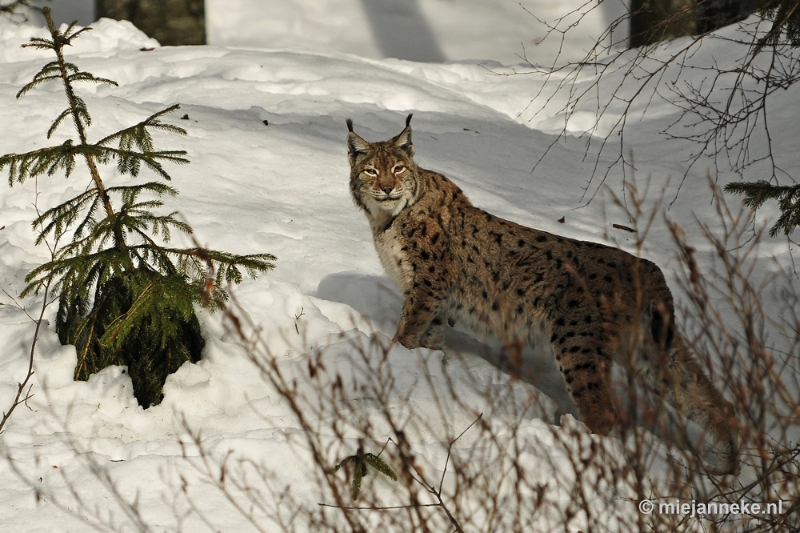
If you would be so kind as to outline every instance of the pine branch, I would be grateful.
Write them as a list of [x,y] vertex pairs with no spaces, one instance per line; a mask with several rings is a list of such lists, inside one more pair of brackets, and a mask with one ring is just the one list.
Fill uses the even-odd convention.
[[49,129],[47,133],[48,140],[53,134],[57,128],[63,121],[65,119],[71,116],[72,108],[67,108],[56,118]]
[[[90,73],[79,70],[77,66],[72,63],[66,62],[62,64],[58,61],[52,61],[46,65],[34,76],[33,80],[21,88],[15,96],[19,98],[27,93],[31,90],[48,81],[63,79],[67,83],[82,82],[82,81],[100,84],[105,84],[113,86],[119,86],[116,82],[110,79],[97,77]],[[86,121],[85,125],[90,125],[91,121],[85,106],[83,100],[76,96],[76,107],[83,109],[82,118]],[[51,128],[51,132],[48,135],[48,139],[56,127],[64,118],[60,116]],[[37,46],[37,48],[53,49],[52,41],[47,41],[47,46]],[[68,113],[73,110],[73,105],[64,113]]]
[[784,40],[794,47],[800,46],[800,3],[794,1],[772,0],[762,1],[761,14],[764,18],[772,22],[772,26],[768,32],[759,40],[758,48],[760,49],[766,46],[779,46]]
[[33,80],[21,88],[16,95],[16,99],[24,95],[32,89],[47,81],[56,80],[60,79],[60,73],[57,69],[54,71],[46,67],[34,76]]
[[[129,146],[129,141],[123,141],[122,139],[129,138],[136,139],[143,135],[149,135],[145,129],[149,127],[183,135],[188,133],[182,128],[161,122],[158,118],[181,108],[176,104],[158,112],[150,116],[141,122],[112,134],[95,143],[98,146],[106,146],[115,142],[119,142],[120,148],[124,150],[123,146]],[[140,149],[144,152],[150,151],[140,146]]]
[[89,26],[84,27],[80,29],[73,33],[71,33],[74,27],[77,23],[77,21],[73,21],[68,27],[64,34],[65,44],[71,44],[70,41],[84,33],[92,30],[93,28]]
[[724,190],[729,193],[740,194],[745,196],[744,202],[747,206],[756,208],[760,207],[768,200],[780,199],[785,196],[795,194],[800,190],[800,186],[780,186],[774,185],[765,180],[760,180],[755,182],[748,182],[730,183],[725,186]]
[[123,204],[128,204],[135,203],[139,195],[143,192],[148,192],[160,196],[177,196],[178,192],[175,188],[160,182],[145,182],[147,183],[129,186],[118,186],[110,187],[106,190],[110,193],[117,193],[121,194]]
[[[27,284],[19,296],[23,298],[29,295],[37,295],[48,283],[52,283],[52,289],[63,298],[67,294],[76,294],[90,289],[96,280],[97,273],[95,269],[104,263],[111,263],[109,256],[113,256],[113,250],[106,250],[89,258],[71,257],[63,257],[63,253],[58,253],[54,259],[32,270],[25,278]],[[100,259],[105,259],[102,263]]]
[[51,125],[47,133],[47,138],[50,138],[57,128],[66,118],[71,117],[75,118],[77,116],[84,128],[91,125],[91,118],[89,114],[84,100],[77,96],[74,97],[74,107],[70,106],[57,117]]
[[[160,251],[179,258],[191,259],[195,258],[208,266],[207,270],[216,272],[215,282],[218,286],[228,283],[240,284],[244,277],[239,269],[243,268],[250,279],[255,279],[258,275],[274,268],[275,255],[265,253],[241,255],[202,248],[193,248],[179,249],[162,247]],[[201,269],[202,274],[207,269]]]
[[[106,327],[106,331],[100,340],[101,344],[119,348],[125,341],[127,337],[143,319],[163,313],[166,307],[178,311],[187,319],[193,312],[193,303],[199,299],[197,291],[190,285],[186,283],[186,278],[181,275],[164,276],[153,273],[141,274],[145,281],[143,286],[136,287],[135,291],[136,297],[127,311],[116,318]],[[185,304],[175,306],[181,302]]]
[[[32,224],[36,228],[41,228],[36,241],[37,246],[50,234],[60,235],[65,233],[67,229],[78,219],[82,210],[91,202],[97,202],[98,198],[98,192],[94,189],[90,189],[67,201],[44,212],[35,219]],[[90,207],[87,217],[90,217],[95,209]],[[48,219],[50,221],[45,224]]]
[[193,232],[192,228],[187,224],[175,219],[176,211],[167,215],[153,215],[146,211],[136,210],[130,211],[137,215],[129,217],[131,222],[125,225],[132,232],[137,234],[146,242],[150,245],[155,247],[159,246],[150,236],[146,231],[150,231],[155,235],[160,235],[164,242],[169,242],[171,238],[171,228],[177,229],[183,233],[188,235]]
[[134,177],[138,176],[142,164],[166,180],[171,180],[171,176],[165,171],[160,161],[170,162],[176,164],[188,164],[189,160],[185,158],[186,152],[181,150],[179,151],[161,151],[145,153],[108,148],[98,148],[95,144],[92,149],[102,156],[98,158],[101,163],[108,163],[112,158],[117,157],[117,170],[122,174],[128,174]]
[[771,228],[769,233],[772,238],[783,232],[788,237],[800,223],[800,185],[790,186],[780,186],[774,185],[764,180],[753,182],[731,183],[725,186],[725,191],[730,193],[744,195],[743,204],[754,209],[760,208],[767,200],[777,200],[781,214],[776,222]]
[[[152,115],[140,123],[124,129],[108,136],[94,144],[100,155],[102,162],[106,163],[115,157],[119,160],[117,166],[118,172],[138,176],[142,163],[165,179],[170,181],[171,177],[163,169],[160,162],[169,162],[177,164],[185,164],[189,162],[185,157],[186,151],[155,151],[150,133],[147,129],[151,129],[186,135],[186,131],[182,128],[161,122],[159,118],[180,108],[177,104]],[[114,149],[108,145],[118,143],[118,148]],[[138,152],[133,149],[138,148]]]
[[[142,163],[166,180],[172,179],[164,169],[160,162],[168,162],[178,164],[188,164],[189,160],[185,158],[186,152],[182,150],[175,150],[156,151],[145,154],[131,151],[125,151],[93,145],[74,145],[72,140],[67,140],[61,145],[36,150],[22,154],[6,154],[0,158],[0,171],[9,166],[9,183],[12,187],[15,182],[22,184],[25,180],[44,174],[52,175],[62,169],[69,178],[75,167],[75,158],[80,155],[96,159],[103,164],[114,157],[118,157],[118,168],[119,172],[137,176]],[[57,121],[62,121],[75,111],[71,109],[60,115]],[[54,123],[47,135],[52,134],[53,129],[59,124]],[[84,110],[79,110],[80,115],[84,117]]]
[[23,48],[30,48],[46,50],[55,50],[55,45],[53,41],[48,39],[35,37],[31,37],[30,42],[21,46]]
[[86,72],[77,72],[67,77],[70,82],[77,82],[82,81],[101,84],[107,84],[113,86],[118,86],[117,82],[106,78],[100,78]]
[[[97,230],[87,237],[64,246],[53,260],[38,267],[29,273],[25,280],[28,284],[21,295],[37,294],[38,288],[48,281],[71,272],[75,274],[70,283],[80,286],[90,286],[98,281],[89,276],[95,264],[104,264],[119,272],[124,272],[131,254],[140,254],[142,262],[134,268],[147,268],[159,271],[174,272],[184,270],[176,267],[175,261],[195,260],[195,270],[190,276],[199,282],[206,271],[201,265],[206,264],[217,273],[216,284],[221,286],[225,283],[241,283],[243,277],[240,269],[244,269],[248,276],[254,279],[261,273],[274,269],[275,256],[268,254],[255,254],[241,255],[198,248],[182,248],[155,247],[149,244],[127,246],[125,253],[113,248],[102,249],[103,244],[113,238],[113,230],[106,219],[97,224]],[[63,283],[59,282],[56,288],[61,289]]]
[[43,174],[52,175],[62,169],[68,178],[74,169],[76,154],[80,153],[80,148],[74,146],[72,140],[67,140],[62,145],[40,149],[22,154],[7,154],[0,157],[0,171],[9,166],[9,185],[13,186],[14,182],[22,183],[29,178],[37,177]]

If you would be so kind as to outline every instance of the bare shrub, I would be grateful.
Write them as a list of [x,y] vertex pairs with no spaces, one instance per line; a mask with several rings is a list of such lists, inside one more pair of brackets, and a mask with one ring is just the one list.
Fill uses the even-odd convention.
[[[739,475],[719,477],[706,473],[714,454],[702,432],[650,394],[632,365],[622,364],[617,374],[619,424],[611,438],[598,437],[568,414],[562,414],[559,425],[550,424],[557,408],[531,385],[542,368],[514,365],[509,353],[498,369],[477,355],[404,348],[393,344],[361,317],[353,315],[354,328],[324,339],[310,334],[298,309],[295,323],[282,329],[262,330],[233,298],[224,311],[229,343],[247,357],[264,382],[264,391],[282,415],[276,417],[268,406],[254,407],[267,428],[282,432],[282,446],[294,453],[293,476],[269,458],[231,445],[219,446],[219,439],[183,419],[178,459],[163,477],[167,492],[161,499],[172,511],[175,531],[227,531],[217,514],[223,505],[238,512],[236,527],[266,532],[551,531],[772,531],[797,529],[798,462],[796,400],[799,388],[797,279],[763,256],[761,234],[748,229],[749,210],[731,208],[714,188],[716,214],[695,238],[677,222],[662,218],[663,190],[654,195],[631,182],[626,185],[627,198],[615,202],[630,217],[634,252],[643,248],[653,227],[668,224],[679,261],[675,283],[681,330],[715,383],[734,404],[743,460]],[[156,531],[139,496],[114,478],[109,466],[93,460],[74,439],[66,442],[88,459],[85,468],[113,499],[113,508],[101,507],[84,496],[85,479],[64,473],[64,489],[43,486],[18,468],[12,471],[54,504],[100,531]],[[369,454],[381,458],[398,480],[363,466]],[[486,345],[486,359],[497,358],[499,348]],[[358,499],[354,499],[353,479],[360,476]]]
[[[482,361],[474,355],[418,349],[411,352],[393,344],[381,333],[345,332],[338,341],[291,360],[273,352],[261,331],[233,301],[224,314],[230,331],[244,347],[266,383],[290,407],[300,430],[287,436],[287,444],[297,450],[297,479],[280,486],[270,466],[233,453],[216,456],[197,431],[187,426],[186,460],[198,475],[220,491],[260,531],[318,531],[692,531],[701,528],[723,531],[769,531],[799,527],[794,496],[799,490],[796,401],[799,389],[797,282],[785,270],[759,256],[762,235],[748,230],[749,210],[731,208],[712,185],[716,209],[714,227],[702,226],[701,238],[690,239],[681,225],[666,218],[680,263],[678,274],[680,321],[685,336],[714,382],[736,406],[736,426],[741,439],[742,463],[739,475],[716,477],[706,473],[715,453],[701,432],[648,392],[632,366],[619,371],[620,422],[614,438],[598,438],[567,414],[558,427],[546,421],[555,408],[527,382],[536,382],[536,368],[507,366],[509,375],[488,367],[478,370]],[[638,249],[642,248],[652,225],[661,223],[661,208],[652,208],[633,183],[627,183],[628,199],[616,203],[630,215]],[[368,469],[356,471],[358,460],[349,460],[350,468],[335,469],[345,458],[368,453],[383,459],[397,475],[397,482]],[[358,501],[353,499],[353,475],[361,477]],[[652,514],[640,512],[640,503],[648,501],[655,505]],[[291,328],[284,333],[295,338],[304,330]],[[192,501],[191,489],[184,490],[187,501]]]
[[[595,161],[594,171],[584,191],[583,199],[592,200],[610,175],[618,175],[627,181],[634,169],[628,138],[631,124],[637,122],[656,103],[675,105],[677,113],[664,129],[665,137],[690,142],[676,145],[684,164],[683,180],[698,166],[702,173],[707,165],[716,179],[731,172],[742,178],[768,179],[772,184],[791,177],[791,169],[781,168],[768,112],[773,95],[790,87],[800,79],[800,53],[792,33],[793,21],[766,5],[757,17],[751,17],[723,31],[704,33],[623,51],[614,36],[623,33],[632,15],[628,12],[611,22],[581,61],[563,63],[558,56],[551,64],[543,65],[523,54],[529,70],[517,73],[542,77],[544,82],[533,96],[527,110],[530,121],[542,114],[554,114],[564,122],[551,147],[568,135],[577,135],[586,142],[586,155]],[[600,4],[588,2],[549,25],[545,39],[558,40],[563,45],[569,32],[578,31],[579,23]],[[667,33],[672,21],[667,18],[651,29],[653,33]],[[587,113],[594,114],[594,120],[584,125]],[[547,155],[549,149],[539,156],[539,163]]]

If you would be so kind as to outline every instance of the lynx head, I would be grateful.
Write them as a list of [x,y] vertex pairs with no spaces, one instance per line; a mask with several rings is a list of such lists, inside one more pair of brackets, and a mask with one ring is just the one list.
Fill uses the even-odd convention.
[[351,168],[350,181],[351,193],[356,204],[371,215],[386,214],[394,217],[405,207],[416,201],[418,189],[417,167],[413,160],[414,152],[410,122],[413,114],[409,114],[406,120],[406,127],[401,133],[389,141],[369,143],[353,131],[352,119],[347,120],[349,132],[347,139],[348,156]]

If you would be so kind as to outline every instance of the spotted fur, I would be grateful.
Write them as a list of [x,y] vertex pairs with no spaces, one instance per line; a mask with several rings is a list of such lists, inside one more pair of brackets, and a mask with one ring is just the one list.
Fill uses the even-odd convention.
[[445,176],[416,166],[409,114],[404,131],[389,141],[369,143],[353,131],[352,121],[348,120],[347,148],[351,167],[350,186],[354,202],[367,215],[382,266],[405,298],[395,340],[409,348],[423,347],[442,349],[446,323],[461,322],[480,334],[495,334],[517,356],[524,344],[548,343],[581,419],[596,433],[607,435],[616,421],[610,374],[612,362],[629,363],[635,351],[634,370],[642,374],[655,392],[709,432],[721,461],[717,473],[732,473],[738,466],[736,439],[731,428],[732,407],[713,386],[675,327],[673,299],[660,269],[653,263],[607,245],[572,239],[516,224],[474,207],[457,185]]

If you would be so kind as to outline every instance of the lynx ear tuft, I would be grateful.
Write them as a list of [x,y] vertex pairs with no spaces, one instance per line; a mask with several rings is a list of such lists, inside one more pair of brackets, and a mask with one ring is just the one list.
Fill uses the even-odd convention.
[[412,129],[410,125],[411,118],[413,113],[408,115],[405,128],[398,136],[393,139],[394,146],[399,149],[405,151],[410,156],[414,156],[414,151],[412,139]]
[[[352,119],[348,118],[346,121],[347,127],[348,127],[348,131],[352,133],[353,131],[353,123]],[[410,116],[409,119],[410,121]]]
[[358,157],[367,153],[370,144],[351,130],[348,134],[347,141],[348,157],[350,161],[351,165],[353,165]]

